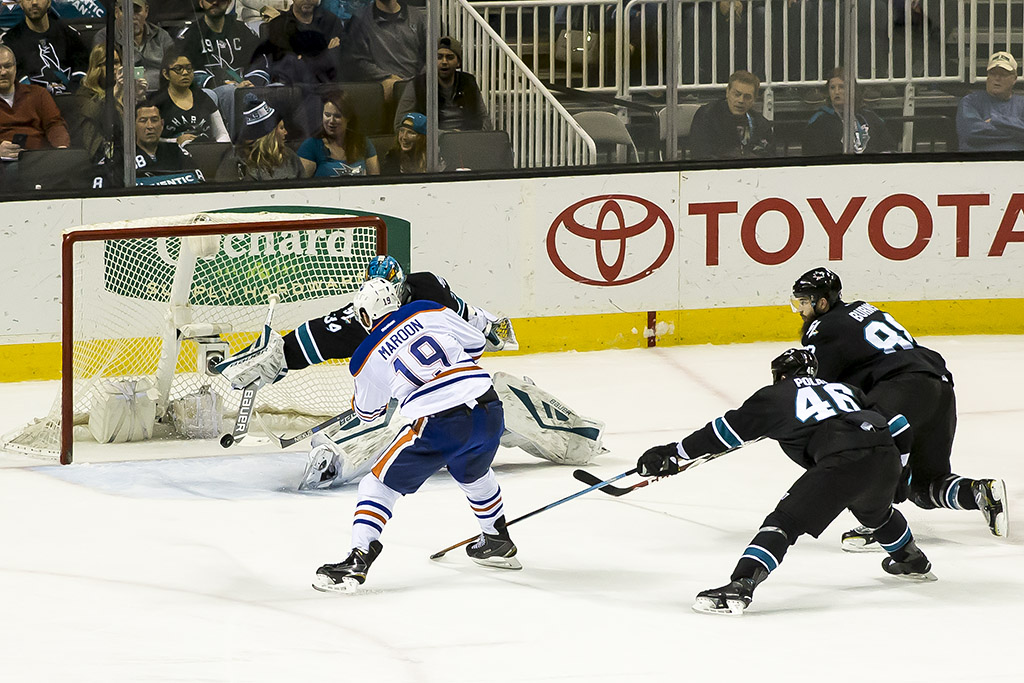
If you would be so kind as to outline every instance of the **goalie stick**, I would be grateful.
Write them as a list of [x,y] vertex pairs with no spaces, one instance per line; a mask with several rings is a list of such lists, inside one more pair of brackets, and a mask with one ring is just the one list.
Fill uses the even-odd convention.
[[273,433],[263,422],[261,415],[257,412],[256,416],[264,431],[271,440],[283,449],[287,448],[310,437],[315,434],[336,424],[340,425],[338,429],[344,429],[348,424],[360,421],[354,410],[349,409],[322,422],[300,433],[290,437],[279,436]]
[[[602,492],[612,496],[619,497],[627,494],[637,489],[642,488],[665,477],[659,477],[647,478],[628,487],[619,487],[609,485],[590,472],[580,469],[573,471],[574,478],[583,483],[590,485],[597,485]],[[732,449],[720,453],[699,457],[684,463],[676,474],[680,473],[697,465],[717,458],[736,449]]]
[[[222,447],[227,448],[243,439],[248,432],[250,419],[254,408],[258,385],[258,379],[243,388],[240,404],[233,431],[222,436],[220,440]],[[271,327],[274,310],[280,299],[279,295],[273,293],[268,296],[269,308],[264,328]]]
[[[639,472],[636,468],[627,471],[603,481],[600,481],[596,484],[586,489],[577,492],[559,500],[527,513],[510,521],[505,524],[505,528],[540,513],[572,500],[589,492],[630,475]],[[465,545],[479,538],[478,534],[448,547],[435,553],[430,556],[430,560],[436,560],[441,558],[448,552]]]

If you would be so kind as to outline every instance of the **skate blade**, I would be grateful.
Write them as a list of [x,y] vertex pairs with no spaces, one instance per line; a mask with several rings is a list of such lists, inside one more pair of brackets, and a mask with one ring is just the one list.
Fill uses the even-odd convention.
[[1005,483],[1001,480],[997,480],[992,488],[993,500],[1001,504],[1002,509],[996,516],[994,526],[992,532],[995,536],[1004,538],[1008,536],[1009,527],[1008,504],[1005,489]]
[[340,582],[336,583],[328,577],[317,573],[311,587],[320,592],[326,592],[347,594],[356,593],[361,585],[356,579],[349,577],[343,578]]
[[846,552],[857,553],[885,552],[878,542],[864,543],[862,539],[846,539],[841,542],[841,549]]
[[718,602],[712,598],[702,597],[697,597],[692,607],[693,611],[700,613],[713,614],[729,616],[741,616],[746,608],[742,600],[727,600],[725,607],[720,606]]
[[470,558],[478,565],[490,568],[513,570],[522,570],[522,564],[514,556],[510,557],[495,557],[497,556],[482,559]]
[[929,571],[925,573],[905,574],[891,574],[891,576],[904,581],[921,583],[937,581],[937,577],[933,572]]

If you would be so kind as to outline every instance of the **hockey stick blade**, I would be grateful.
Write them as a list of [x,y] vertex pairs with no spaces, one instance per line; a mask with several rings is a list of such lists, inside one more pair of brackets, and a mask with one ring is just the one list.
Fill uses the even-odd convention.
[[[617,497],[625,495],[638,488],[641,488],[649,484],[652,480],[646,479],[638,483],[628,487],[619,487],[608,484],[601,486],[598,490],[609,495]],[[581,482],[591,486],[602,483],[600,478],[590,472],[580,469],[576,469],[573,473],[574,478]]]
[[322,422],[300,433],[290,437],[280,436],[274,433],[264,424],[261,416],[257,412],[257,419],[260,423],[264,431],[274,443],[278,445],[281,449],[287,448],[308,438],[321,431],[337,424],[342,428],[350,424],[359,420],[353,409],[349,409]]
[[[617,497],[625,495],[636,489],[642,488],[665,477],[652,477],[627,487],[619,487],[606,484],[599,487],[601,491],[609,495]],[[731,449],[721,453],[713,454],[695,458],[682,464],[677,474],[724,455],[736,449]],[[578,468],[573,474],[574,478],[583,483],[590,485],[602,484],[602,480],[590,472]]]

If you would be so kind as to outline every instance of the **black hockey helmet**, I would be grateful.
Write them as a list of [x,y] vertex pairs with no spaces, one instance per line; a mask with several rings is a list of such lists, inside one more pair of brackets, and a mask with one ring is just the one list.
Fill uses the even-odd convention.
[[809,297],[815,303],[821,298],[826,298],[831,309],[841,298],[842,283],[838,275],[828,269],[819,267],[809,271],[800,276],[793,285],[792,298]]
[[813,352],[804,348],[790,348],[771,361],[771,370],[774,384],[781,380],[798,376],[816,377],[818,368],[818,362]]

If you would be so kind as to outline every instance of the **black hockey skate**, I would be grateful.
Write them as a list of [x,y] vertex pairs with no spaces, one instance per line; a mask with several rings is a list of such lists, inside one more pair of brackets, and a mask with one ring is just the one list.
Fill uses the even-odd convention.
[[694,611],[703,613],[731,615],[741,615],[751,602],[753,591],[756,585],[755,580],[750,578],[744,578],[732,581],[728,585],[703,591],[696,596],[696,600],[692,607]]
[[998,537],[1007,537],[1009,522],[1007,500],[1004,481],[996,479],[981,479],[974,482],[972,488],[975,499],[986,520],[992,534]]
[[923,552],[918,548],[915,541],[911,540],[906,546],[889,557],[883,559],[882,564],[884,571],[891,575],[910,580],[923,581],[934,581],[938,579],[931,571],[932,567],[930,562]]
[[522,568],[521,563],[514,557],[517,553],[517,549],[510,537],[505,526],[505,519],[503,515],[496,521],[497,535],[482,533],[479,538],[466,548],[467,555],[475,562],[482,566],[505,569],[518,570]]
[[370,543],[367,552],[357,548],[352,549],[349,556],[343,561],[335,564],[325,564],[318,569],[312,586],[316,590],[324,592],[351,592],[365,582],[367,572],[372,563],[382,551],[382,544],[375,540]]
[[849,552],[884,552],[884,550],[877,541],[874,535],[874,530],[865,526],[858,526],[853,529],[842,534],[841,543],[842,550]]

